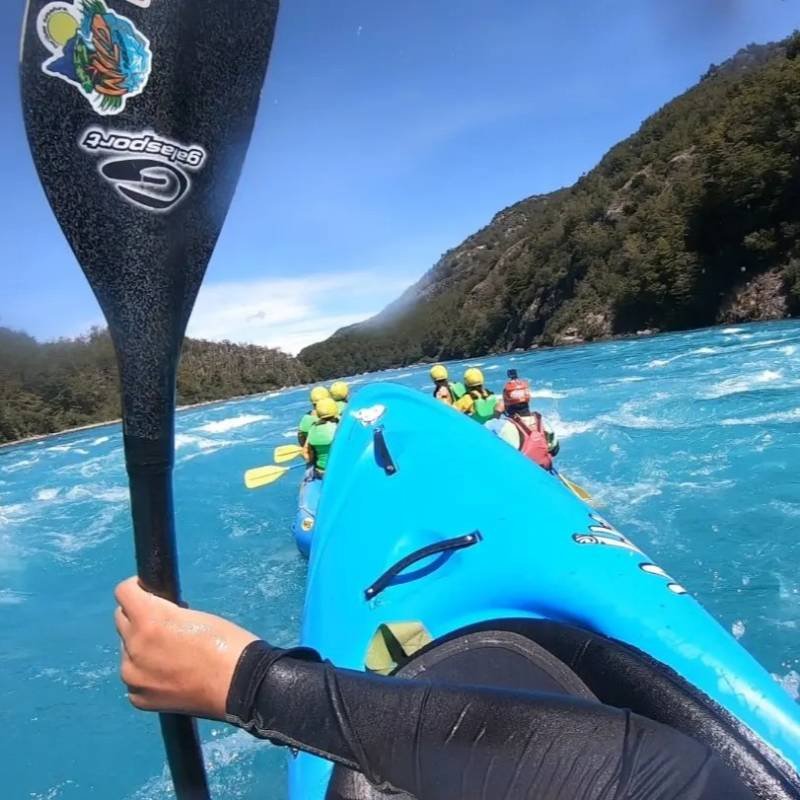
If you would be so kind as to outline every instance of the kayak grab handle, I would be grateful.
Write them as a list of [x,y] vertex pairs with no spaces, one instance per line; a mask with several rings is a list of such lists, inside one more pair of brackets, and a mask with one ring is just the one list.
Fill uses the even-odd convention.
[[365,599],[369,600],[373,599],[390,585],[394,578],[410,566],[417,562],[433,555],[445,553],[470,547],[482,541],[482,534],[477,530],[471,533],[428,545],[406,556],[400,560],[383,574],[370,586],[364,591]]
[[394,475],[397,471],[397,468],[388,449],[385,439],[383,427],[382,426],[375,429],[373,437],[374,451],[377,464],[383,469],[388,476]]

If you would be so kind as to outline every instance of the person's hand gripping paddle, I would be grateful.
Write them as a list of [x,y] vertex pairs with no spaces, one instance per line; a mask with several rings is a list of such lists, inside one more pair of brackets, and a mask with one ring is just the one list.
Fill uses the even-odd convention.
[[[180,595],[172,500],[175,380],[182,339],[200,285],[232,199],[253,128],[278,10],[278,0],[135,0],[27,0],[21,56],[22,98],[29,143],[47,198],[107,318],[120,365],[125,453],[129,478],[138,575],[144,587],[178,604]],[[176,715],[161,715],[161,726],[178,799],[207,798],[208,789],[194,720]]]

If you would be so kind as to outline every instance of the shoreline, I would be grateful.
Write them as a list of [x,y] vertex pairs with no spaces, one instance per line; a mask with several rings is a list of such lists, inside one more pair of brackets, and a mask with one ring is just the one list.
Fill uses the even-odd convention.
[[[34,435],[17,440],[0,444],[0,451],[42,441],[53,438],[95,429],[121,425],[123,419],[117,418],[110,420],[102,421],[74,427],[51,433]],[[213,400],[203,401],[197,403],[177,406],[175,410],[176,414],[198,408],[221,404],[225,404],[241,400],[263,396],[275,392],[280,392],[295,388],[297,386],[288,386],[247,395],[241,395]]]
[[[527,348],[517,348],[501,352],[490,352],[483,355],[451,360],[460,362],[481,358],[517,355],[525,353],[600,344],[622,340],[647,339],[665,335],[677,335],[718,328],[789,321],[794,318],[786,317],[779,320],[756,320],[734,323],[720,323],[699,328],[689,328],[675,331],[651,329],[584,340],[578,337],[574,340],[564,340],[550,344],[536,343]],[[51,433],[38,435],[0,444],[0,451],[68,434],[121,424],[121,418],[88,424]],[[311,383],[293,385],[251,394],[205,401],[176,407],[176,414],[181,412],[203,407],[234,402],[312,385]],[[377,373],[393,370],[427,366],[437,362],[430,360],[372,371]],[[326,382],[329,378],[317,382]]]

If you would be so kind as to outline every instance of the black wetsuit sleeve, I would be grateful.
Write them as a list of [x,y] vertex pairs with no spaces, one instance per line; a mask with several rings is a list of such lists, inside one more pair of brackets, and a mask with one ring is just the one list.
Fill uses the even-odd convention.
[[649,800],[751,800],[752,796],[706,747],[670,728],[625,711],[574,698],[534,693],[525,693],[388,678],[335,668],[308,650],[283,651],[257,641],[244,650],[233,679],[227,703],[227,720],[262,738],[322,756],[362,772],[373,784],[408,792],[420,800]]

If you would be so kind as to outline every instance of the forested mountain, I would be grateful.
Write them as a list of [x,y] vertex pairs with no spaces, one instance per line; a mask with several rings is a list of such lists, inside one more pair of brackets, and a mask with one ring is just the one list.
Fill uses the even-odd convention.
[[445,255],[414,287],[372,320],[340,330],[329,339],[304,349],[299,357],[321,378],[429,360],[464,357],[534,345],[589,340],[647,329],[671,330],[708,325],[721,321],[779,317],[798,313],[800,302],[800,33],[782,43],[747,47],[721,66],[712,65],[697,85],[646,120],[637,133],[610,150],[597,167],[572,186],[547,195],[531,197],[499,213],[488,226]]
[[[0,327],[0,443],[38,434],[50,433],[76,426],[118,418],[120,414],[117,369],[113,346],[106,330],[94,329],[85,337],[42,343],[23,333]],[[265,391],[307,381],[308,370],[293,358],[279,351],[266,348],[188,339],[185,343],[178,379],[178,401],[187,404]]]

